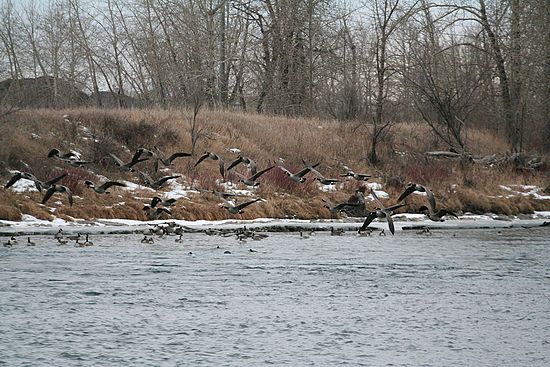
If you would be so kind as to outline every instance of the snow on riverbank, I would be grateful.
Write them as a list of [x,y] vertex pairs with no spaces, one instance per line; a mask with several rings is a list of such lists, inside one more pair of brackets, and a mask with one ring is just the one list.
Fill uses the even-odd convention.
[[[66,221],[58,218],[52,221],[40,220],[29,215],[24,215],[22,221],[10,221],[0,220],[0,236],[35,234],[52,234],[57,232],[59,228],[63,228],[67,233],[99,233],[108,234],[140,232],[155,225],[172,222],[189,229],[197,230],[218,229],[233,229],[245,226],[250,229],[281,232],[298,231],[302,229],[319,230],[317,231],[330,230],[330,227],[341,228],[351,231],[356,230],[362,225],[363,218],[352,218],[333,220],[312,220],[261,218],[250,220],[229,219],[218,221],[200,220],[196,221],[176,220],[166,220],[144,221],[120,219],[98,219],[94,221],[82,220]],[[451,229],[455,230],[464,229],[491,228],[524,228],[550,225],[550,212],[536,212],[532,215],[519,217],[506,217],[494,215],[476,215],[468,214],[461,216],[457,219],[450,219],[444,222],[435,222],[427,220],[425,216],[420,214],[399,214],[394,216],[396,231],[424,228],[439,229]],[[376,219],[370,226],[379,229],[387,228],[387,224]]]

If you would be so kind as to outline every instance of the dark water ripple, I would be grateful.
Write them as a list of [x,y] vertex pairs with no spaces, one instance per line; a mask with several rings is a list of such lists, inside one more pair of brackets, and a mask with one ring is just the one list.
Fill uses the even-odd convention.
[[264,240],[242,244],[232,239],[189,234],[184,244],[175,244],[172,238],[157,240],[156,245],[142,245],[138,235],[95,236],[92,248],[57,247],[51,238],[36,238],[37,247],[0,248],[0,366],[90,366],[105,365],[128,366],[261,366],[265,365],[314,366],[350,365],[355,366],[550,366],[550,245],[548,229],[514,230],[507,231],[481,231],[441,232],[427,238],[403,232],[394,237],[358,238],[351,235],[336,238],[322,233],[303,241],[293,234],[275,234]]

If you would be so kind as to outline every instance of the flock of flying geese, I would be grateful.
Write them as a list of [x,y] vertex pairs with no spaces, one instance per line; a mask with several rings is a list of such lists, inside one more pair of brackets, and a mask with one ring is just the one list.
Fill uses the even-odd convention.
[[[222,156],[207,151],[195,161],[194,168],[206,160],[216,161],[223,181],[228,171],[232,170],[243,184],[250,187],[258,186],[260,177],[276,167],[285,173],[287,177],[297,184],[304,183],[308,174],[314,174],[314,179],[325,185],[333,185],[341,180],[325,177],[316,169],[320,163],[309,164],[302,160],[304,167],[297,172],[293,172],[279,164],[274,164],[260,170],[256,169],[256,163],[250,158],[240,154],[226,169]],[[443,217],[449,215],[458,218],[456,214],[445,209],[437,209],[434,195],[427,187],[414,183],[409,183],[404,191],[398,198],[396,204],[385,207],[371,187],[370,192],[376,204],[376,209],[367,212],[366,218],[358,233],[370,234],[372,230],[369,226],[372,221],[377,218],[386,220],[391,234],[395,232],[392,216],[396,210],[407,205],[404,199],[414,192],[424,193],[427,198],[427,205],[422,206],[417,210],[426,215],[431,221],[444,221]],[[138,164],[151,159],[154,164],[154,171],[158,171],[159,163],[166,167],[170,167],[175,159],[193,156],[185,152],[176,152],[169,156],[165,156],[156,146],[154,150],[142,148],[136,150],[130,161],[125,162],[112,153],[108,155],[121,172],[137,172],[141,175],[144,185],[154,190],[162,189],[169,181],[181,177],[181,174],[169,175],[154,179],[146,173],[136,168]],[[42,181],[30,172],[16,172],[4,187],[9,188],[22,179],[33,181],[37,191],[46,191],[40,203],[45,204],[54,194],[66,194],[71,207],[74,203],[72,191],[66,186],[58,184],[68,173],[64,173],[47,181]],[[324,200],[326,206],[332,213],[345,212],[351,209],[366,208],[365,197],[366,186],[361,186],[348,201],[334,205]],[[163,214],[171,215],[170,209],[175,203],[177,199],[163,199],[155,195],[149,204],[144,205],[143,209],[149,219],[153,221]],[[258,198],[237,204],[233,201],[236,194],[225,192],[203,190],[214,194],[222,200],[221,206],[232,214],[240,214],[248,206],[264,199]],[[58,160],[75,167],[83,167],[92,162],[83,160],[77,152],[62,153],[55,148],[49,151],[47,157]],[[100,184],[85,179],[84,185],[98,194],[106,194],[111,187],[123,187],[128,186],[123,182],[109,180]],[[367,174],[357,173],[348,169],[346,173],[339,175],[362,182],[367,181],[371,176]],[[248,168],[249,176],[239,172],[233,169],[242,164]],[[77,241],[78,245],[87,246],[90,242],[87,236],[84,242]]]

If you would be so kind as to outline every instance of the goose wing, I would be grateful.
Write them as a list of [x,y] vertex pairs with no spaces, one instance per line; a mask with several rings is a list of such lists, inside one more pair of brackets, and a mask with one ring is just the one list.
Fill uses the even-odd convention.
[[365,219],[365,220],[363,223],[363,224],[360,229],[361,231],[365,230],[376,217],[376,213],[374,210],[373,212],[369,212],[369,213]]
[[191,156],[191,154],[186,152],[177,152],[175,153],[174,153],[168,158],[167,159],[162,161],[164,164],[168,166],[169,165],[173,162],[174,159],[182,157],[187,157]]
[[119,167],[124,166],[124,162],[114,154],[112,153],[109,154],[111,158],[115,161],[115,164],[119,166]]
[[68,175],[67,174],[66,172],[50,180],[43,183],[42,185],[45,187],[49,187],[55,184],[61,180]]
[[210,154],[209,152],[205,152],[197,161],[194,166],[195,167],[211,155]]
[[171,179],[173,179],[181,177],[181,175],[174,175],[170,176],[167,176],[163,177],[155,182],[155,184],[160,186],[164,184],[167,181]]
[[164,201],[163,200],[163,204],[166,206],[170,206],[174,205],[177,200],[176,198],[170,198],[172,199],[168,199]]
[[152,198],[151,203],[149,207],[152,208],[150,207],[155,207],[158,203],[162,202],[162,198],[161,200],[160,198],[156,196]]
[[428,201],[433,211],[435,212],[436,208],[436,203],[435,198],[432,192],[427,188],[423,186],[422,186],[424,189],[426,193]]
[[240,210],[258,201],[263,200],[260,198],[253,200],[242,203],[238,205],[234,206],[234,208]]
[[169,209],[163,208],[158,208],[156,209],[159,215],[163,212],[167,213],[168,215],[172,215],[171,211]]
[[72,152],[69,152],[62,155],[58,155],[59,159],[64,160],[76,160],[77,158],[76,154]]
[[387,224],[388,222],[389,229],[392,235],[394,235],[395,229],[393,220],[391,216],[391,213],[387,213],[386,211]]
[[239,157],[232,162],[231,162],[227,169],[227,171],[231,170],[232,168],[236,166],[242,162],[243,162],[243,157],[241,156],[237,156]]
[[128,166],[126,167],[130,168],[137,164],[138,163],[148,160],[148,158],[140,158],[136,160],[131,159],[133,160],[125,165]]
[[140,147],[140,149],[139,147],[134,155],[135,159],[137,159],[143,155],[146,157],[158,157],[158,155],[154,152],[148,149]]
[[146,151],[152,153],[144,148],[139,148],[134,154],[129,164],[128,163],[129,167],[141,161],[149,159],[147,158],[149,157],[144,158],[140,158],[141,155]]
[[250,180],[254,181],[260,177],[260,176],[269,171],[275,167],[274,165],[273,165],[269,167],[257,172],[250,177]]
[[337,211],[341,211],[347,208],[355,208],[361,205],[359,204],[361,203],[338,203],[340,204],[336,204],[332,209],[332,210]]
[[300,171],[299,172],[295,174],[295,176],[302,177],[306,175],[309,172],[320,164],[320,162],[314,165],[308,165]]
[[349,170],[344,174],[341,174],[338,176],[343,177],[352,177],[356,174],[353,171]]
[[385,209],[385,207],[379,199],[374,190],[371,188],[370,190],[373,197],[376,202],[381,209]]
[[8,188],[12,186],[19,180],[23,177],[22,173],[21,172],[17,172],[17,173],[13,175],[7,183],[6,182],[5,188]]
[[294,174],[284,167],[279,165],[278,167],[288,176],[290,177],[294,176]]
[[409,185],[405,190],[398,198],[397,201],[401,201],[405,199],[405,198],[416,190],[415,187],[415,185]]
[[113,186],[126,187],[126,184],[124,183],[113,181],[108,181],[104,183],[98,188],[105,190],[109,189],[108,188]]
[[408,205],[406,204],[397,204],[390,206],[386,208],[387,211],[392,212],[398,209],[399,208],[406,206]]
[[60,192],[64,192],[67,194],[70,205],[71,207],[73,204],[73,197],[72,192],[68,187],[64,186],[57,186],[57,187],[56,191]]
[[58,149],[54,148],[52,149],[48,152],[48,153],[47,157],[50,158],[55,156],[59,156],[60,152]]
[[51,185],[47,190],[41,202],[43,204],[45,204],[49,199],[56,191],[56,187],[55,185]]

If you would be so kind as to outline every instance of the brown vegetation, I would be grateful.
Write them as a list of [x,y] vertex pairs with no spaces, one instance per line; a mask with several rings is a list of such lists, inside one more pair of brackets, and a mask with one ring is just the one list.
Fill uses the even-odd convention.
[[[298,170],[303,166],[301,159],[311,163],[322,162],[318,169],[327,177],[336,177],[345,171],[344,164],[357,172],[370,172],[389,194],[392,203],[409,180],[432,187],[440,206],[460,212],[514,214],[550,209],[550,201],[523,196],[507,196],[511,193],[501,189],[499,185],[534,185],[544,188],[548,186],[548,169],[539,171],[518,171],[511,167],[488,167],[464,161],[425,157],[424,151],[443,148],[427,127],[415,123],[395,125],[380,147],[378,154],[382,163],[375,168],[367,163],[369,152],[365,137],[348,123],[304,118],[292,119],[262,115],[204,110],[197,116],[204,133],[197,145],[197,155],[207,150],[225,157],[226,165],[237,156],[227,148],[237,148],[257,161],[259,169],[280,162],[291,171]],[[22,214],[29,214],[42,219],[52,219],[54,215],[66,218],[110,218],[147,219],[141,208],[154,194],[147,189],[132,191],[113,188],[111,194],[99,195],[84,187],[83,180],[103,181],[96,174],[115,179],[140,182],[139,174],[118,171],[107,154],[114,153],[123,160],[129,160],[138,147],[158,147],[167,154],[191,150],[190,121],[192,112],[183,110],[116,110],[76,109],[67,111],[43,110],[26,110],[12,114],[0,127],[0,175],[7,181],[11,170],[31,171],[40,179],[46,180],[65,172],[69,174],[61,183],[70,187],[77,196],[74,207],[67,206],[66,196],[54,196],[46,206],[40,204],[41,194],[29,192],[19,194],[7,189],[0,189],[0,219],[19,220]],[[261,217],[298,218],[330,218],[331,214],[322,205],[321,198],[328,198],[333,202],[343,201],[360,185],[355,181],[343,181],[336,192],[326,193],[320,191],[309,174],[304,185],[295,184],[280,170],[276,168],[262,176],[257,194],[267,200],[247,207],[242,215],[231,215],[218,205],[219,201],[214,195],[195,194],[188,199],[180,199],[173,210],[173,217],[187,220],[236,218],[249,219]],[[196,157],[176,159],[171,170],[183,175],[178,182],[197,189],[221,190],[217,163],[207,160],[194,168]],[[474,154],[505,153],[507,143],[484,131],[470,131],[467,143]],[[66,152],[72,149],[82,153],[82,159],[94,161],[87,168],[74,168],[61,161],[47,158],[47,152],[54,147]],[[409,198],[409,212],[423,204],[423,197],[412,194]],[[145,162],[138,168],[153,173],[152,162]],[[237,183],[237,177],[230,172],[227,178]]]

